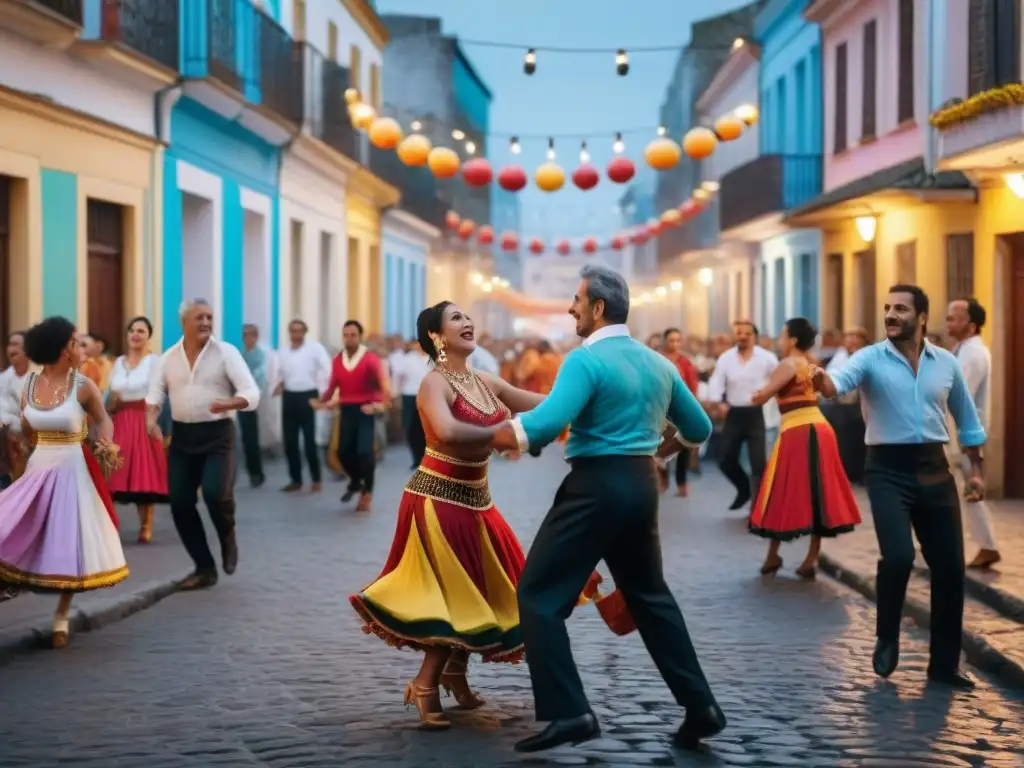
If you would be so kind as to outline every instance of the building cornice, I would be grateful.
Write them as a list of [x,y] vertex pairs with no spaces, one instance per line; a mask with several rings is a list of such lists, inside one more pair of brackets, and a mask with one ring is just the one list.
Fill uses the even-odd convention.
[[698,98],[696,105],[698,112],[704,113],[735,84],[750,67],[758,64],[760,56],[760,48],[750,43],[746,43],[731,52],[729,56],[717,71],[708,85]]
[[358,163],[330,147],[316,137],[304,133],[299,135],[289,149],[290,153],[298,160],[313,168],[318,172],[345,186],[350,178],[357,173],[359,167]]
[[124,127],[89,114],[55,103],[46,97],[26,93],[0,85],[0,106],[37,117],[47,122],[56,123],[66,127],[94,134],[144,150],[151,150],[164,143],[154,137],[133,131]]
[[405,236],[409,239],[424,241],[428,243],[440,237],[442,231],[412,214],[399,208],[391,208],[384,212],[383,221],[384,225],[394,225],[399,232],[400,236]]
[[818,24],[824,32],[837,24],[859,5],[858,0],[814,0],[804,11],[803,15],[806,20]]
[[385,25],[380,19],[373,7],[365,0],[339,0],[352,17],[369,37],[372,43],[382,52],[390,40],[390,36]]
[[401,196],[399,190],[378,177],[366,168],[362,166],[357,166],[354,173],[349,177],[346,188],[349,194],[354,194],[366,200],[378,208],[388,208],[398,204]]

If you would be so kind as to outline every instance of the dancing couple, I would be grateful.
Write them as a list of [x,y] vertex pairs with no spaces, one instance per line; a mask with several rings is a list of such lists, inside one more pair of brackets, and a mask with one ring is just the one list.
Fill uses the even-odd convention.
[[[664,580],[658,528],[658,480],[653,455],[666,457],[709,438],[711,423],[671,362],[628,337],[629,289],[621,275],[604,267],[587,266],[570,311],[584,344],[568,355],[548,396],[518,390],[500,379],[471,371],[465,363],[475,346],[473,320],[448,301],[423,310],[418,319],[419,340],[436,365],[423,380],[417,399],[429,448],[422,464],[407,484],[399,512],[398,528],[385,566],[377,580],[349,599],[370,632],[392,645],[424,652],[423,666],[406,688],[405,703],[415,703],[425,728],[450,728],[440,700],[440,685],[465,709],[484,704],[466,680],[469,655],[476,652],[484,661],[529,662],[538,719],[550,725],[516,745],[517,752],[533,752],[596,738],[601,734],[572,657],[565,622],[575,606],[593,594],[596,563],[605,560],[646,645],[678,703],[688,709],[676,743],[689,748],[725,728],[725,719],[703,674],[679,609]],[[535,539],[528,558],[490,498],[487,482],[488,457],[493,449],[518,454],[552,443],[571,424],[565,455],[572,467]],[[661,429],[666,415],[679,431]]]

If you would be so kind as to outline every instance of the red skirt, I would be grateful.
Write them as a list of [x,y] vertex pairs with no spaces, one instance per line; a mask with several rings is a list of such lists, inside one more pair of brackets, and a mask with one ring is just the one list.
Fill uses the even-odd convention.
[[759,536],[785,541],[808,535],[831,537],[853,530],[862,520],[849,482],[842,465],[835,433],[817,406],[802,408],[783,414],[779,436],[774,447],[749,519],[749,530]]
[[119,503],[149,504],[164,503],[168,501],[168,475],[166,455],[160,440],[154,440],[148,433],[146,425],[146,406],[144,401],[125,402],[112,418],[114,429],[114,442],[119,446],[124,462],[122,467],[111,475],[108,485],[112,498]]

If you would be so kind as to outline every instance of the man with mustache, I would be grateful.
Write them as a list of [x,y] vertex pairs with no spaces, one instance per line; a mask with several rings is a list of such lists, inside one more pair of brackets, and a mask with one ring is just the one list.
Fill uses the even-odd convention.
[[950,438],[946,420],[946,405],[957,426],[960,445],[970,464],[968,492],[979,500],[985,493],[981,448],[987,438],[956,356],[926,340],[929,298],[919,286],[902,284],[891,286],[884,307],[886,340],[857,351],[842,370],[831,375],[816,365],[810,371],[817,390],[828,399],[859,389],[865,410],[867,455],[865,478],[881,557],[877,568],[877,595],[876,645],[873,657],[873,670],[882,677],[889,677],[898,665],[901,612],[915,559],[913,529],[931,573],[931,642],[928,678],[961,689],[974,688],[974,682],[959,670],[963,616],[965,571],[960,502],[944,449]]

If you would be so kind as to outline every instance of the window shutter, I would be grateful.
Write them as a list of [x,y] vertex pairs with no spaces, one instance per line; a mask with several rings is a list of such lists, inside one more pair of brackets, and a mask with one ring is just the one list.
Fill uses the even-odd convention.
[[897,282],[900,284],[916,284],[916,240],[898,244],[896,248],[897,266]]
[[992,0],[969,0],[968,47],[968,95],[970,96],[993,87],[995,83],[995,73],[992,67],[995,17]]
[[914,119],[915,114],[914,103],[915,91],[914,84],[915,56],[914,33],[914,5],[916,0],[900,0],[899,17],[899,72],[897,120],[900,124]]
[[837,154],[846,150],[847,146],[847,111],[848,107],[847,88],[848,75],[847,70],[847,44],[843,43],[836,47],[835,80],[834,139],[833,153]]
[[862,125],[861,136],[862,140],[868,140],[876,137],[877,90],[877,22],[873,20],[865,25],[863,33],[863,94]]
[[949,235],[946,240],[947,280],[947,301],[952,301],[973,296],[974,292],[974,233],[969,233]]
[[994,53],[992,65],[994,70],[994,87],[1021,82],[1020,46],[1021,24],[1021,0],[994,0],[994,21],[991,26],[995,37]]

